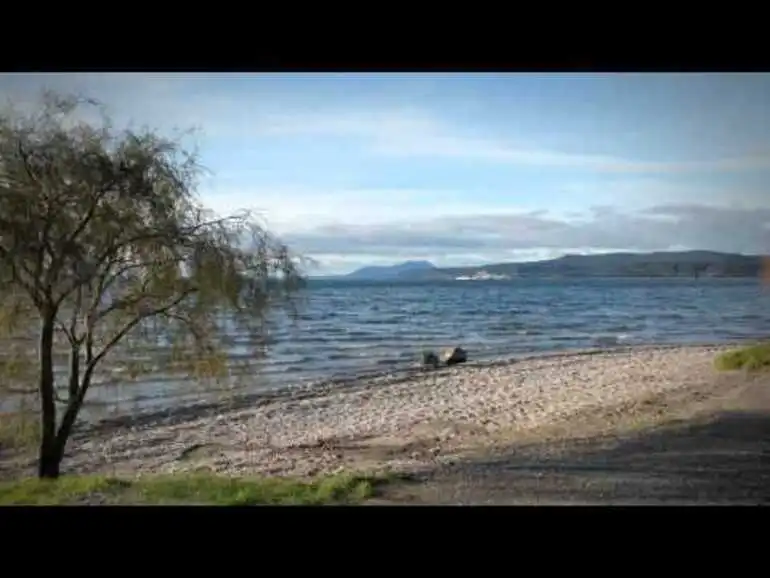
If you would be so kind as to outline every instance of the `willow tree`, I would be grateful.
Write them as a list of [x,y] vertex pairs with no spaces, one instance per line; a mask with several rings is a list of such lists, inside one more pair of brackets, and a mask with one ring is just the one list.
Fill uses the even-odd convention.
[[[235,326],[253,338],[247,341],[259,346],[266,310],[289,304],[303,280],[296,257],[246,213],[223,217],[205,211],[195,192],[202,171],[195,154],[187,151],[179,139],[166,138],[151,130],[118,130],[110,123],[96,102],[45,93],[36,110],[23,112],[10,106],[0,117],[0,304],[4,328],[20,342],[32,339],[36,387],[39,398],[40,435],[38,476],[57,478],[66,445],[93,381],[109,354],[128,342],[172,351],[162,370],[226,366],[227,331]],[[56,366],[58,346],[67,352],[62,370]]]

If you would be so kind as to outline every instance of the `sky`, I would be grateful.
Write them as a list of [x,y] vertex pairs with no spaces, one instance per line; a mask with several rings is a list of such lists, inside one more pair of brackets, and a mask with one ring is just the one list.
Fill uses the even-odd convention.
[[33,104],[45,88],[92,97],[104,102],[117,124],[146,125],[168,134],[189,129],[207,172],[198,189],[202,202],[222,215],[248,208],[296,252],[314,259],[313,275],[346,273],[361,266],[427,259],[439,266],[545,259],[572,253],[704,249],[754,254],[770,252],[770,197],[765,189],[770,173],[770,74],[384,73],[380,74],[198,73],[119,73],[61,74],[0,74],[0,95],[17,104]]

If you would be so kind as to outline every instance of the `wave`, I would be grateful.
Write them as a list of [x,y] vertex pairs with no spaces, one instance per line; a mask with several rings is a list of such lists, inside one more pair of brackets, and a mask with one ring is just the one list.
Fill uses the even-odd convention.
[[[460,344],[468,350],[471,360],[489,359],[508,354],[546,353],[567,348],[615,347],[623,344],[713,342],[764,337],[770,324],[770,293],[757,290],[755,283],[668,282],[626,281],[621,285],[594,280],[590,283],[549,280],[543,283],[507,284],[494,292],[469,284],[443,284],[397,287],[337,286],[311,292],[307,307],[293,324],[281,318],[270,320],[266,359],[253,358],[250,348],[256,342],[243,334],[233,333],[232,357],[249,367],[255,383],[251,388],[269,390],[292,383],[307,383],[325,376],[407,371],[419,362],[420,351]],[[185,392],[184,382],[173,376],[155,375],[151,379],[129,386],[141,402],[165,396],[167,391]],[[106,366],[100,377],[120,381],[120,374],[112,375]],[[98,396],[109,399],[107,392]]]

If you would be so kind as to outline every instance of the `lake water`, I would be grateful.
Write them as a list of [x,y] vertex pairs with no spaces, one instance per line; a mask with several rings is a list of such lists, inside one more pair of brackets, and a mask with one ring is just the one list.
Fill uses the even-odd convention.
[[[467,349],[471,360],[534,354],[569,349],[657,343],[663,344],[731,341],[767,336],[770,331],[770,289],[752,279],[601,279],[567,280],[522,279],[513,281],[459,282],[399,284],[323,281],[310,282],[302,312],[295,324],[283,323],[269,334],[270,349],[267,359],[254,363],[247,381],[252,391],[325,379],[346,378],[362,374],[395,372],[416,365],[424,349],[438,349],[457,344]],[[173,399],[188,402],[200,399],[200,393],[190,390],[189,383],[168,379],[143,382],[126,387],[95,387],[93,399],[109,402],[118,400],[148,409],[166,405]]]

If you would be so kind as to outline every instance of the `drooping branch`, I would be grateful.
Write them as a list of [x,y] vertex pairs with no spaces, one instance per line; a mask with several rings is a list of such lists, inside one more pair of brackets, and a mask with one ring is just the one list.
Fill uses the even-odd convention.
[[86,379],[90,377],[96,365],[134,328],[145,319],[159,315],[171,310],[177,306],[194,293],[195,289],[190,289],[180,294],[169,303],[163,306],[157,307],[138,314],[130,321],[114,334],[112,338],[103,346],[101,350],[88,361],[84,377],[84,386],[86,383]]
[[[226,326],[232,323],[259,338],[266,308],[273,305],[269,292],[278,287],[291,293],[300,274],[286,249],[252,221],[247,213],[222,218],[202,208],[194,192],[200,169],[194,156],[185,152],[179,144],[148,131],[114,131],[107,125],[98,128],[71,116],[84,99],[48,98],[39,113],[25,116],[0,113],[0,289],[4,303],[24,311],[23,323],[8,323],[9,332],[30,340],[30,327],[42,327],[39,345],[41,412],[44,434],[40,449],[41,475],[56,477],[65,444],[100,363],[125,340],[131,345],[134,337],[141,337],[142,347],[177,337],[168,345],[176,362],[179,347],[196,356],[229,361],[224,352],[228,338]],[[55,428],[57,394],[52,371],[54,360],[54,331],[65,337],[69,347],[68,399],[59,429]],[[251,232],[255,247],[246,247]],[[219,322],[227,314],[227,324]]]
[[175,252],[194,244],[196,236],[205,231],[225,224],[235,217],[227,217],[197,223],[189,226],[179,227],[174,231],[152,229],[128,236],[122,239],[116,238],[105,244],[99,255],[94,259],[89,271],[82,270],[70,283],[65,286],[56,300],[57,304],[61,303],[80,287],[93,282],[94,278],[98,277],[95,293],[102,295],[131,270],[146,270],[152,267],[167,265],[182,261],[181,256],[160,259],[156,257],[144,260],[134,260],[126,257],[123,253],[137,247],[148,246],[156,243]]

